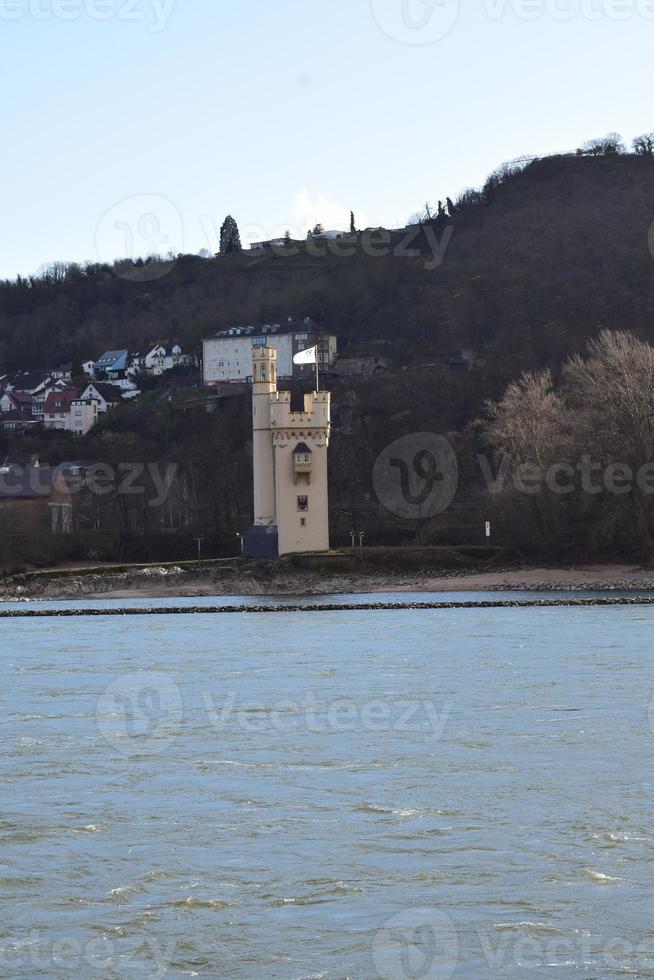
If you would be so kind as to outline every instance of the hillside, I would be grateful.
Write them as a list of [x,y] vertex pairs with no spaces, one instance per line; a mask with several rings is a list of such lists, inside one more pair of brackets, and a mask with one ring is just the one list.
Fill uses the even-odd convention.
[[44,366],[98,355],[103,348],[126,346],[135,349],[147,341],[172,337],[197,346],[203,335],[233,323],[278,320],[292,314],[309,314],[338,333],[342,345],[388,341],[399,364],[463,345],[502,359],[502,369],[512,373],[518,366],[557,365],[565,353],[580,349],[599,326],[628,327],[647,336],[654,321],[654,264],[648,248],[648,231],[654,216],[654,158],[627,155],[610,157],[553,157],[537,161],[486,190],[483,199],[458,208],[453,218],[453,234],[439,269],[424,268],[431,255],[424,242],[422,258],[389,255],[319,256],[233,255],[210,260],[181,256],[168,274],[143,283],[131,279],[150,276],[147,269],[96,266],[57,268],[48,277],[0,284],[0,368],[32,368],[37,350]]
[[[176,338],[199,351],[201,338],[233,323],[279,321],[291,314],[310,315],[338,335],[342,353],[378,353],[388,359],[389,372],[366,380],[332,379],[335,429],[331,457],[333,543],[347,545],[351,528],[365,528],[370,543],[483,543],[484,506],[471,473],[475,447],[467,425],[481,413],[485,399],[501,397],[508,383],[526,369],[550,367],[556,379],[566,356],[583,349],[602,327],[626,329],[654,343],[654,262],[647,239],[654,214],[654,158],[622,155],[610,157],[549,157],[491,178],[482,192],[463,195],[451,215],[413,233],[408,246],[422,255],[396,254],[407,233],[393,235],[384,255],[374,254],[361,238],[350,256],[308,254],[304,246],[294,255],[244,253],[211,259],[183,255],[165,275],[147,266],[58,268],[43,278],[0,284],[0,369],[35,368],[35,350],[42,366],[99,355],[104,348],[141,347],[148,340]],[[131,533],[126,521],[98,550],[109,557],[166,558],[194,557],[193,531],[206,534],[206,555],[234,554],[237,531],[246,530],[252,509],[248,395],[238,394],[207,405],[208,392],[164,385],[116,411],[82,442],[53,432],[22,439],[0,434],[0,453],[38,453],[53,464],[64,458],[174,462],[180,468],[175,501],[150,527],[150,536]],[[393,440],[412,432],[446,433],[458,450],[463,478],[455,504],[444,517],[420,525],[394,517],[378,505],[370,478],[376,456]],[[447,354],[464,348],[474,352],[474,369],[462,372],[447,370]],[[430,269],[434,244],[450,240],[441,265]],[[162,544],[161,526],[169,538]]]

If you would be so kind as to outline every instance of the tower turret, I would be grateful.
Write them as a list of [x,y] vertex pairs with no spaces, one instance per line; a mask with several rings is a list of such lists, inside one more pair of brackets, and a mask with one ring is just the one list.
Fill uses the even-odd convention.
[[277,390],[276,372],[277,368],[277,350],[273,347],[256,347],[253,351],[253,452],[254,478],[254,524],[261,526],[276,526],[276,520],[274,451],[271,432],[271,420],[270,407],[271,397]]

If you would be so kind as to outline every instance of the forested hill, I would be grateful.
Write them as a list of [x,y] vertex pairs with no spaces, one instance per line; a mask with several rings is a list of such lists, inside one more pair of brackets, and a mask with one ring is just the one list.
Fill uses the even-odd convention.
[[[480,192],[464,193],[451,212],[418,233],[422,255],[394,254],[414,250],[417,243],[395,234],[389,247],[370,250],[360,236],[351,255],[308,254],[305,245],[288,255],[242,253],[210,259],[183,255],[170,265],[56,266],[40,276],[0,284],[0,371],[55,366],[61,362],[96,357],[106,348],[140,349],[145,343],[175,338],[198,348],[202,337],[231,323],[279,321],[288,316],[311,315],[355,350],[361,344],[395,358],[398,366],[461,347],[471,348],[506,377],[527,366],[558,365],[567,353],[580,350],[599,327],[626,328],[654,341],[654,264],[648,236],[654,216],[654,157],[623,154],[610,156],[556,156],[497,172]],[[433,269],[432,250],[435,241],[445,248],[442,263]]]

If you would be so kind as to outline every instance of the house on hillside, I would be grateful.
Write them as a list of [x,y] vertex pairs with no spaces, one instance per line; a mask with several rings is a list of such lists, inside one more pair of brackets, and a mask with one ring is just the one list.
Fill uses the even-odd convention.
[[82,364],[82,371],[87,377],[94,378],[95,374],[95,366],[96,362],[93,360],[88,360]]
[[51,378],[55,381],[59,381],[70,382],[71,378],[71,374],[73,366],[72,362],[69,362],[60,366],[55,370],[51,372]]
[[306,244],[306,240],[288,239],[285,237],[277,238],[259,242],[251,243],[250,248],[251,251],[269,251],[275,249],[297,247],[301,245]]
[[185,354],[180,344],[174,344],[167,346],[158,343],[146,354],[142,360],[143,369],[149,374],[156,376],[160,376],[176,367],[185,367],[189,368],[194,366],[194,357],[190,354]]
[[271,346],[277,350],[278,379],[283,380],[315,377],[315,365],[294,365],[295,354],[313,347],[318,347],[318,364],[321,371],[330,371],[337,358],[337,337],[322,330],[316,322],[309,318],[296,321],[291,318],[286,324],[268,324],[230,327],[203,341],[203,382],[207,387],[230,382],[247,382],[253,379],[253,348]]
[[36,395],[45,389],[52,380],[51,376],[47,372],[37,371],[35,372],[23,372],[9,378],[5,386],[6,390],[31,395]]
[[14,412],[0,414],[0,429],[6,431],[25,432],[37,428],[42,425],[41,420],[33,418]]
[[71,402],[79,397],[79,391],[76,389],[69,389],[63,392],[57,391],[53,391],[48,395],[44,404],[43,415],[43,420],[46,429],[67,429]]
[[103,414],[111,410],[119,405],[123,396],[123,390],[119,387],[108,383],[98,382],[93,382],[86,387],[81,395],[81,399],[92,400],[96,400],[98,407],[98,412]]
[[71,401],[68,422],[68,430],[79,436],[86,435],[98,421],[98,402],[94,399],[88,399],[78,398]]
[[0,398],[0,412],[4,414],[12,413],[21,416],[28,417],[32,417],[32,407],[34,400],[34,395],[28,394],[12,390],[13,391],[5,391]]
[[46,387],[33,396],[32,405],[32,414],[33,418],[39,421],[43,421],[45,403],[48,397],[52,393],[57,393],[65,391],[72,387],[69,382],[62,379],[50,381]]
[[313,241],[329,241],[338,240],[351,237],[356,238],[355,234],[349,232],[344,230],[324,230],[319,232],[310,232],[308,238]]
[[33,398],[31,409],[32,419],[41,423],[42,423],[44,416],[44,407],[47,396],[40,395]]
[[93,366],[93,376],[97,378],[110,380],[123,377],[128,368],[129,354],[127,349],[109,351],[105,352]]
[[98,413],[98,404],[96,400],[81,398],[78,389],[68,389],[64,391],[54,391],[49,394],[44,405],[44,425],[46,429],[59,429],[72,432],[77,435],[84,435],[97,423]]

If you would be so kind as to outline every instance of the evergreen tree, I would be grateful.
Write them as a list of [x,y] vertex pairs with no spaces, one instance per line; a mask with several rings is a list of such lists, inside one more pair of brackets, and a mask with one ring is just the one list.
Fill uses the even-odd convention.
[[286,246],[290,245],[292,241],[291,236],[290,230],[287,229],[284,236],[284,241]]
[[221,228],[220,235],[220,251],[223,255],[242,251],[242,248],[238,226],[234,218],[228,214]]
[[350,225],[350,233],[352,234],[356,234],[356,228],[354,212],[352,211],[351,210]]
[[450,216],[453,217],[455,213],[456,209],[454,204],[449,195],[446,199],[447,210]]
[[438,203],[438,217],[441,218],[445,216],[445,210],[444,208],[441,200],[439,200]]

